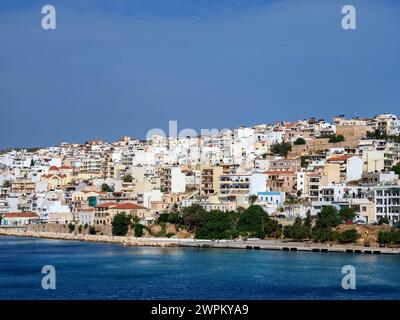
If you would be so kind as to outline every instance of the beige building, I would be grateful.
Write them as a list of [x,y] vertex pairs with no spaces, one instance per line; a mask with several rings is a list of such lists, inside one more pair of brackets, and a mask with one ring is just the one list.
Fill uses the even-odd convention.
[[24,181],[12,182],[11,183],[11,193],[29,194],[34,193],[35,193],[36,189],[36,187],[35,182],[33,182],[29,180],[22,180]]
[[352,139],[357,138],[355,139],[360,139],[366,136],[367,134],[368,128],[367,126],[358,124],[360,125],[337,125],[336,128],[336,133],[337,135],[341,135],[345,137],[345,139]]
[[267,187],[272,191],[276,191],[292,193],[296,191],[297,181],[297,173],[292,171],[268,171],[264,173],[267,174]]
[[201,169],[200,188],[200,194],[203,195],[213,195],[220,192],[220,178],[223,172],[223,168],[219,166],[206,166]]
[[97,205],[95,209],[95,214],[94,223],[97,224],[107,225],[111,225],[113,219],[116,214],[120,213],[124,213],[139,217],[142,224],[147,224],[153,220],[153,218],[149,209],[145,207],[138,205],[134,203],[119,203],[110,202]]

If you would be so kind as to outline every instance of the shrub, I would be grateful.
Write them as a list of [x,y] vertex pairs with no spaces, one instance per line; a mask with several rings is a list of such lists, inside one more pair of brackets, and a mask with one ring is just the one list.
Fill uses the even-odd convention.
[[90,226],[89,230],[89,234],[94,235],[96,234],[96,229],[92,226]]
[[383,216],[385,217],[381,217],[378,222],[379,226],[380,225],[384,224],[387,225],[389,224],[389,220],[387,216]]
[[348,243],[355,242],[359,237],[360,236],[355,229],[350,229],[352,230],[348,230],[341,232],[335,232],[333,235],[334,239],[340,243]]
[[400,230],[392,230],[390,231],[383,231],[379,232],[378,236],[378,240],[380,243],[393,244],[400,244]]
[[69,233],[72,233],[75,229],[75,225],[71,223],[69,223],[68,226]]
[[141,224],[135,224],[134,233],[135,231],[135,237],[142,237],[144,232],[145,226],[144,226]]
[[305,139],[304,139],[300,137],[298,138],[294,141],[294,145],[305,145],[306,143]]
[[283,233],[285,237],[290,239],[297,240],[301,240],[299,241],[306,239],[310,237],[310,229],[307,227],[298,223],[294,223],[293,225],[289,225],[284,227]]
[[290,142],[284,142],[280,143],[272,144],[270,147],[270,152],[275,155],[279,155],[284,157],[286,158],[288,154],[292,149],[292,146]]
[[328,241],[333,239],[332,234],[333,233],[329,230],[331,229],[323,228],[314,228],[312,231],[312,237],[314,241],[319,242],[323,242]]

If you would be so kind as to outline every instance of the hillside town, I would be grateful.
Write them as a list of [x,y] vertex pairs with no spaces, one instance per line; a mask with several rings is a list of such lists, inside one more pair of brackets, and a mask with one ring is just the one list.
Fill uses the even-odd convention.
[[354,224],[373,224],[386,217],[390,225],[398,224],[400,215],[400,120],[395,114],[381,114],[371,118],[356,118],[348,119],[342,115],[334,117],[331,122],[314,118],[290,122],[283,122],[245,127],[203,135],[174,137],[170,136],[154,135],[145,141],[126,136],[115,142],[97,141],[88,141],[83,144],[62,143],[58,146],[32,149],[7,149],[0,153],[0,217],[2,226],[41,225],[47,224],[93,226],[110,226],[115,215],[122,212],[137,216],[143,226],[150,225],[163,213],[176,211],[197,204],[207,211],[218,210],[223,212],[244,210],[254,203],[260,206],[271,216],[295,219],[296,217],[317,216],[324,206],[355,209]]

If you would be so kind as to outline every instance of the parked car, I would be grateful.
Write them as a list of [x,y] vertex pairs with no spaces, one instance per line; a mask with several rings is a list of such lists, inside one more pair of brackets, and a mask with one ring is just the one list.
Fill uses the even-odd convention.
[[370,247],[370,243],[369,242],[365,242],[364,245],[366,247]]
[[346,221],[345,224],[348,225],[352,225],[353,223],[353,221],[349,220],[350,221]]
[[384,248],[386,246],[385,243],[379,243],[379,247]]
[[366,222],[362,220],[358,220],[354,222],[355,224],[360,225],[365,225],[366,223]]

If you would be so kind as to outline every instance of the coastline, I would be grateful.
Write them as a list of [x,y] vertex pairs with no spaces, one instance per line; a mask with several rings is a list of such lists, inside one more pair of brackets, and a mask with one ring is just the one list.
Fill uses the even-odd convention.
[[0,228],[0,236],[10,236],[40,238],[47,239],[80,241],[104,243],[113,243],[127,246],[148,247],[185,247],[208,248],[233,249],[273,250],[288,251],[331,252],[366,254],[386,254],[395,255],[400,254],[400,248],[392,248],[368,247],[352,244],[343,245],[335,244],[327,244],[303,242],[285,242],[278,240],[266,240],[250,239],[246,241],[240,240],[209,240],[166,238],[140,238],[124,236],[91,235],[67,233],[46,232],[15,229],[4,229]]

